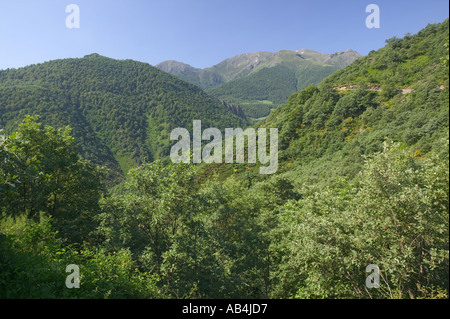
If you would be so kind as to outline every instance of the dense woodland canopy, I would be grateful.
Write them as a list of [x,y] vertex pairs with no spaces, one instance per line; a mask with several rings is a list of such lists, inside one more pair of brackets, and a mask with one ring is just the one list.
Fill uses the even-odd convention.
[[[80,126],[59,129],[39,124],[57,114],[43,111],[57,106],[75,117],[73,106],[87,106],[81,114],[100,127],[84,134],[107,145],[126,130],[109,131],[109,127],[118,121],[122,96],[112,98],[115,85],[132,85],[133,81],[110,83],[103,94],[87,88],[104,85],[100,80],[77,84],[86,88],[76,101],[66,100],[47,82],[39,83],[43,66],[0,72],[0,119],[7,130],[0,139],[0,297],[7,298],[449,298],[449,147],[448,24],[447,20],[440,24],[430,25],[417,34],[388,40],[386,47],[359,60],[328,78],[317,86],[311,86],[292,95],[288,103],[277,108],[260,126],[280,128],[280,169],[276,175],[260,176],[256,165],[203,165],[173,164],[163,157],[155,161],[151,157],[129,170],[126,181],[111,190],[103,183],[104,169],[83,158],[89,148],[72,137]],[[81,265],[81,289],[65,288],[66,266],[70,264]],[[381,271],[380,289],[367,289],[365,269],[370,264],[377,264]],[[139,115],[123,113],[124,119],[160,121],[163,126],[168,115],[156,106],[153,113]],[[63,83],[64,60],[54,63],[54,83]],[[96,102],[103,117],[87,116],[92,111],[82,99]],[[17,113],[9,109],[8,96],[28,107]],[[170,114],[185,122],[184,111],[175,104]],[[44,112],[43,118],[27,117],[18,127],[10,120]],[[89,57],[72,63],[89,63],[91,58],[114,64],[100,57]],[[53,127],[64,127],[67,123],[55,117]],[[128,140],[145,145],[146,139],[132,139]],[[118,144],[112,153],[119,151],[127,145]],[[200,93],[194,97],[209,99]],[[51,72],[43,77],[53,79]],[[239,125],[240,118],[231,117]],[[103,118],[110,118],[103,127]]]
[[198,88],[147,64],[129,60],[119,61],[93,54],[80,59],[70,59],[58,60],[18,69],[0,71],[0,127],[11,133],[26,115],[40,115],[40,122],[57,127],[70,125],[77,140],[82,156],[96,164],[104,165],[110,169],[111,179],[118,181],[123,173],[145,160],[151,161],[168,155],[170,150],[169,139],[171,130],[177,127],[191,128],[193,119],[200,120],[206,125],[219,128],[244,126],[246,121],[234,115],[218,100],[212,98]]

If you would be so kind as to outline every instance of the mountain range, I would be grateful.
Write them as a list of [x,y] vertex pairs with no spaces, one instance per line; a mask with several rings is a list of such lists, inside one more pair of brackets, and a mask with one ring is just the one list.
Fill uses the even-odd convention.
[[[429,25],[414,35],[388,39],[386,46],[359,59],[322,80],[292,94],[265,118],[252,125],[239,115],[240,109],[229,101],[212,97],[197,86],[143,62],[115,60],[94,54],[78,59],[57,60],[13,70],[0,71],[0,131],[0,172],[0,298],[159,299],[449,299],[449,18],[442,23]],[[265,143],[259,129],[278,129],[278,171],[272,175],[260,175],[260,163],[173,164],[167,156],[171,129],[181,126],[191,130],[193,119],[202,120],[202,127],[258,129],[258,149]],[[287,60],[281,66],[265,67],[224,84],[245,80],[266,71],[263,78],[282,83],[290,82]],[[67,289],[67,265],[82,265],[82,289]],[[79,155],[110,168],[112,183],[104,185],[99,168]],[[274,93],[276,88],[261,80],[261,88]],[[227,75],[237,74],[239,67],[230,65]],[[39,122],[29,118],[25,115],[40,115]],[[258,160],[268,155],[257,152]],[[70,124],[72,133],[63,127]],[[237,313],[247,312],[239,306]],[[42,128],[39,123],[54,126]],[[255,93],[248,88],[248,97]]]
[[176,61],[166,61],[156,65],[159,69],[177,76],[184,80],[200,87],[216,98],[241,106],[247,116],[253,118],[260,118],[268,115],[271,109],[285,102],[292,93],[305,88],[311,84],[317,84],[326,77],[336,71],[350,64],[362,56],[353,50],[348,50],[331,54],[325,54],[306,49],[302,49],[297,51],[283,50],[276,52],[260,52],[241,54],[223,61],[209,68],[201,69]]

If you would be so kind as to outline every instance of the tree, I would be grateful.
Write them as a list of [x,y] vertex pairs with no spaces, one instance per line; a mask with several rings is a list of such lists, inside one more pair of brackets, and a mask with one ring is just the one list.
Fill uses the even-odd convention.
[[147,163],[129,172],[128,179],[122,192],[102,200],[102,209],[103,213],[99,216],[100,226],[97,233],[103,240],[103,244],[111,251],[125,247],[129,248],[138,261],[141,270],[157,274],[160,278],[160,285],[169,295],[177,298],[194,297],[210,297],[219,295],[218,280],[215,276],[216,270],[214,252],[210,250],[202,223],[198,216],[200,212],[199,208],[200,202],[195,190],[194,168],[189,165],[156,161],[152,163]]
[[[421,161],[399,146],[387,146],[383,152],[369,158],[356,188],[343,181],[341,188],[318,190],[300,201],[286,204],[280,218],[280,227],[274,231],[280,242],[272,243],[272,250],[279,255],[279,267],[276,273],[275,297],[326,298],[427,298],[439,295],[448,295],[449,285],[448,197],[449,193],[448,157],[435,155]],[[377,264],[381,270],[380,289],[368,289],[365,285],[365,267],[371,264]]]
[[6,200],[2,204],[3,209],[7,214],[16,216],[24,214],[30,218],[39,218],[39,213],[44,212],[53,217],[54,226],[60,231],[62,236],[73,242],[82,242],[95,227],[93,217],[99,209],[98,201],[103,190],[101,180],[102,174],[101,170],[79,156],[75,140],[70,134],[70,128],[56,129],[50,126],[43,127],[37,121],[39,117],[27,117],[19,126],[18,131],[7,137],[2,137],[0,145],[0,160],[3,164],[0,173],[2,190],[6,195]]

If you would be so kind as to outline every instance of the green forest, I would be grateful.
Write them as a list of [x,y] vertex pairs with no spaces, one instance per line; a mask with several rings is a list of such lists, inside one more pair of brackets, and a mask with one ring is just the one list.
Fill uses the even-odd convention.
[[279,66],[271,68],[265,68],[257,73],[232,81],[212,89],[208,90],[210,94],[224,100],[240,105],[248,116],[254,118],[262,118],[269,114],[271,109],[285,102],[292,92],[297,92],[297,79],[294,72],[286,66]]
[[265,117],[270,114],[270,110],[286,102],[292,93],[305,88],[310,84],[317,84],[329,75],[341,68],[339,65],[322,65],[311,62],[292,66],[294,63],[287,61],[278,65],[269,67],[265,67],[254,73],[206,90],[211,95],[218,98],[241,106],[248,117],[257,119]]
[[[174,164],[167,158],[170,130],[179,125],[188,128],[194,118],[221,129],[227,127],[248,127],[249,123],[228,111],[221,103],[194,86],[147,65],[132,61],[118,61],[95,55],[79,59],[60,60],[15,70],[0,71],[0,158],[0,298],[187,299],[220,298],[309,299],[444,299],[449,297],[449,19],[441,23],[429,25],[417,34],[387,40],[386,45],[333,74],[317,85],[311,85],[290,96],[288,102],[271,111],[267,118],[253,128],[279,128],[279,171],[273,175],[258,175],[258,164]],[[66,266],[80,265],[81,289],[66,289]],[[366,286],[367,265],[379,265],[380,287],[372,290]]]
[[23,68],[0,71],[0,127],[10,134],[27,115],[38,115],[43,123],[59,128],[70,125],[74,136],[79,141],[80,153],[84,158],[109,169],[108,177],[112,183],[123,180],[125,172],[146,160],[150,161],[167,156],[170,150],[170,142],[169,137],[171,130],[177,127],[190,127],[194,119],[202,120],[203,124],[223,129],[227,127],[241,127],[246,125],[247,121],[232,114],[220,101],[209,96],[197,87],[175,77],[147,64],[130,60],[116,60],[93,54],[80,59],[68,59],[52,61]]

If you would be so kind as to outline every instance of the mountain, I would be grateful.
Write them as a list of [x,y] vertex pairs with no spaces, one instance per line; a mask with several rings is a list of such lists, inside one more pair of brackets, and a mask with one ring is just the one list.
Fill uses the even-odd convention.
[[204,89],[207,89],[224,83],[222,77],[218,74],[210,70],[206,70],[195,68],[187,64],[186,64],[172,60],[166,61],[156,65],[156,67],[168,73],[175,75],[180,78],[186,81],[194,84]]
[[82,155],[95,163],[105,165],[118,175],[146,159],[151,161],[169,154],[169,138],[171,130],[177,127],[191,128],[193,119],[202,120],[205,125],[219,128],[244,126],[246,121],[236,115],[220,101],[209,96],[199,88],[147,64],[129,60],[120,61],[93,54],[80,59],[69,59],[57,60],[18,69],[11,69],[0,71],[0,129],[4,129],[8,132],[13,131],[26,115],[39,115],[42,122],[57,127],[70,125],[79,143]]
[[247,116],[254,118],[267,116],[271,109],[285,102],[291,94],[312,84],[317,84],[327,76],[361,57],[356,51],[348,50],[331,54],[324,54],[306,49],[295,51],[284,50],[273,53],[269,52],[258,52],[238,55],[225,60],[211,68],[203,69],[198,69],[180,62],[172,61],[165,61],[155,66],[161,69],[175,75],[204,89],[213,96],[242,107]]
[[[41,127],[29,118],[13,133],[0,138],[0,298],[16,298],[217,299],[449,299],[449,23],[448,19],[442,23],[430,25],[415,35],[389,39],[387,45],[328,77],[317,85],[312,85],[291,95],[287,101],[253,128],[279,128],[278,171],[272,175],[259,175],[258,164],[175,164],[168,161],[145,163],[129,171],[126,182],[108,192],[104,191],[97,168],[79,157],[73,139],[67,131]],[[0,118],[7,128],[14,127],[14,118],[35,110],[44,115],[47,122],[72,122],[76,127],[73,133],[92,138],[92,146],[103,146],[115,157],[121,149],[132,151],[125,141],[153,155],[151,146],[171,124],[183,123],[202,111],[218,125],[239,124],[243,120],[227,111],[232,105],[209,98],[196,87],[146,65],[130,61],[115,61],[94,55],[83,59],[55,61],[27,68],[0,72]],[[80,272],[78,265],[82,265],[82,289],[67,289],[62,285],[78,284]],[[247,306],[238,306],[233,313],[252,312]],[[68,278],[64,270],[68,264],[73,272]],[[260,161],[268,154],[258,153]]]

